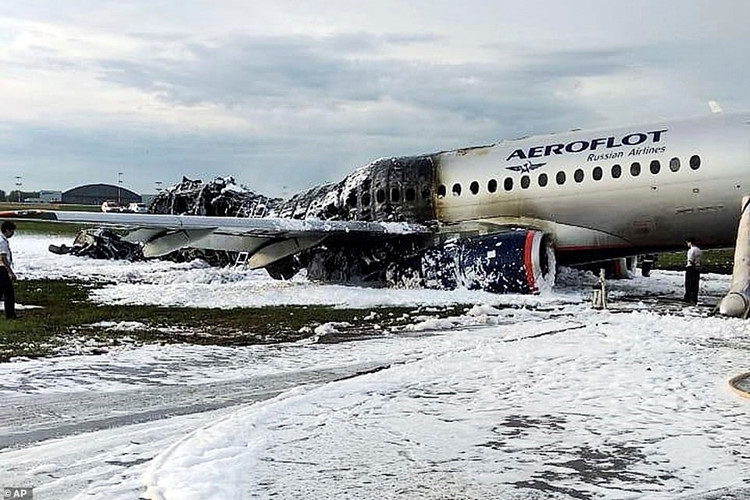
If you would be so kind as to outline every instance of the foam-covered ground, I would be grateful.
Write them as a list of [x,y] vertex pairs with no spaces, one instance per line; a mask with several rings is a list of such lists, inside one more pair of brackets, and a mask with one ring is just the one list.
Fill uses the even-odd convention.
[[[467,291],[389,290],[320,285],[298,278],[288,282],[273,282],[262,273],[210,268],[200,264],[106,262],[47,254],[48,238],[18,236],[11,241],[20,277],[83,277],[113,279],[117,283],[95,292],[95,300],[127,304],[201,305],[226,307],[317,303],[364,308],[368,314],[379,305],[470,304],[465,314],[444,320],[425,315],[408,329],[382,330],[372,314],[374,336],[353,342],[319,343],[313,340],[291,344],[231,348],[181,345],[126,347],[98,356],[71,356],[0,364],[0,394],[4,409],[0,421],[5,448],[0,453],[0,485],[34,485],[36,499],[132,499],[141,496],[170,499],[289,498],[444,498],[605,499],[707,497],[711,491],[739,491],[750,476],[750,456],[744,438],[750,416],[750,402],[727,389],[728,378],[748,370],[749,322],[710,316],[710,307],[684,307],[670,300],[682,296],[682,273],[654,271],[650,277],[610,283],[611,310],[597,312],[588,306],[593,276],[562,269],[555,289],[536,296],[502,296]],[[709,304],[728,288],[728,276],[706,275],[701,282],[702,303]],[[337,332],[335,323],[319,330],[318,338]]]

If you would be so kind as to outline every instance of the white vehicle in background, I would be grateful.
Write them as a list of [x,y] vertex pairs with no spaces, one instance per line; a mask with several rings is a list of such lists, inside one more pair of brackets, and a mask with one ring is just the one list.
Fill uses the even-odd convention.
[[148,208],[146,204],[142,203],[130,203],[125,211],[135,213],[148,213]]
[[101,207],[102,212],[127,213],[148,213],[148,209],[147,205],[143,203],[137,202],[130,203],[126,205],[122,205],[116,201],[109,200],[104,202]]
[[109,200],[102,203],[101,208],[101,212],[123,212],[123,208],[118,202]]

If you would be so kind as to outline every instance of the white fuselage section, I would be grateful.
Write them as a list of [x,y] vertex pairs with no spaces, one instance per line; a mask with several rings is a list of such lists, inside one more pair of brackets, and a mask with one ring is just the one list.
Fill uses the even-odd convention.
[[441,153],[438,159],[435,204],[437,219],[447,227],[458,231],[512,224],[539,228],[552,235],[558,251],[635,248],[668,249],[682,246],[687,236],[695,237],[706,246],[730,246],[734,244],[742,197],[750,192],[750,115],[717,115],[697,119],[610,129],[578,131],[506,141],[490,146]]

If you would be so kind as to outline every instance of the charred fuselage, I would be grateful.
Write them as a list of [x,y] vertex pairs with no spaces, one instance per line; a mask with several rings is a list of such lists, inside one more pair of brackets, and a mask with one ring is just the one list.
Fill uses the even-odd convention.
[[402,222],[417,222],[422,223],[434,219],[433,187],[435,183],[435,157],[430,155],[422,156],[390,158],[380,159],[358,169],[339,182],[315,187],[297,194],[275,206],[273,212],[275,216],[301,219],[310,217],[326,220],[346,220]]

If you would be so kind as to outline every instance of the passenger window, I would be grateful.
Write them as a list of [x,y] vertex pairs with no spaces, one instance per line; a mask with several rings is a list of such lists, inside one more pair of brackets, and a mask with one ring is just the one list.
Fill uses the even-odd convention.
[[513,179],[509,177],[508,177],[504,179],[504,187],[505,191],[511,191],[513,188]]
[[579,169],[576,170],[574,174],[574,179],[577,183],[581,183],[582,182],[584,178],[584,174],[583,170],[579,168]]
[[596,181],[597,181],[601,180],[603,176],[603,172],[601,167],[597,166],[592,170],[592,178]]
[[460,183],[455,183],[452,188],[452,192],[453,196],[460,196],[462,191],[462,189]]
[[527,175],[522,175],[520,183],[522,188],[525,189],[529,188],[530,184],[530,177]]
[[370,204],[371,200],[371,196],[369,192],[364,192],[362,195],[361,202],[363,207],[368,207]]
[[697,170],[701,165],[701,160],[699,156],[695,155],[693,155],[690,159],[690,168],[694,170]]
[[376,199],[378,203],[384,203],[386,199],[385,192],[383,189],[379,189],[376,193]]
[[405,194],[405,199],[407,202],[411,202],[415,201],[416,197],[416,192],[414,188],[411,187],[406,189]]
[[391,201],[395,203],[400,201],[400,192],[398,188],[392,188],[391,191]]
[[421,193],[422,197],[423,200],[427,200],[430,198],[431,192],[430,188],[428,186],[424,186]]
[[630,172],[633,177],[639,176],[641,172],[641,167],[640,163],[636,162],[635,162],[631,164],[630,168]]
[[357,198],[356,193],[355,191],[351,191],[348,195],[347,197],[346,204],[349,208],[355,208],[357,205]]
[[650,169],[651,173],[655,175],[659,173],[660,171],[661,166],[659,161],[658,160],[654,160],[650,162]]
[[495,193],[497,190],[498,185],[496,179],[490,179],[488,182],[488,186],[487,188],[489,193]]
[[470,186],[470,189],[471,193],[475,195],[478,194],[479,190],[479,184],[477,181],[473,181]]
[[548,177],[546,173],[540,173],[538,177],[538,185],[541,187],[545,187],[548,183]]
[[437,194],[438,198],[444,198],[446,195],[446,188],[445,186],[441,184],[438,188]]
[[675,157],[670,160],[669,167],[672,172],[676,172],[679,171],[680,167],[680,159]]
[[611,170],[611,174],[612,178],[616,179],[620,177],[622,172],[620,164],[616,164],[612,166]]
[[561,171],[559,171],[556,175],[556,182],[559,186],[564,184],[566,180],[566,176],[565,172]]

